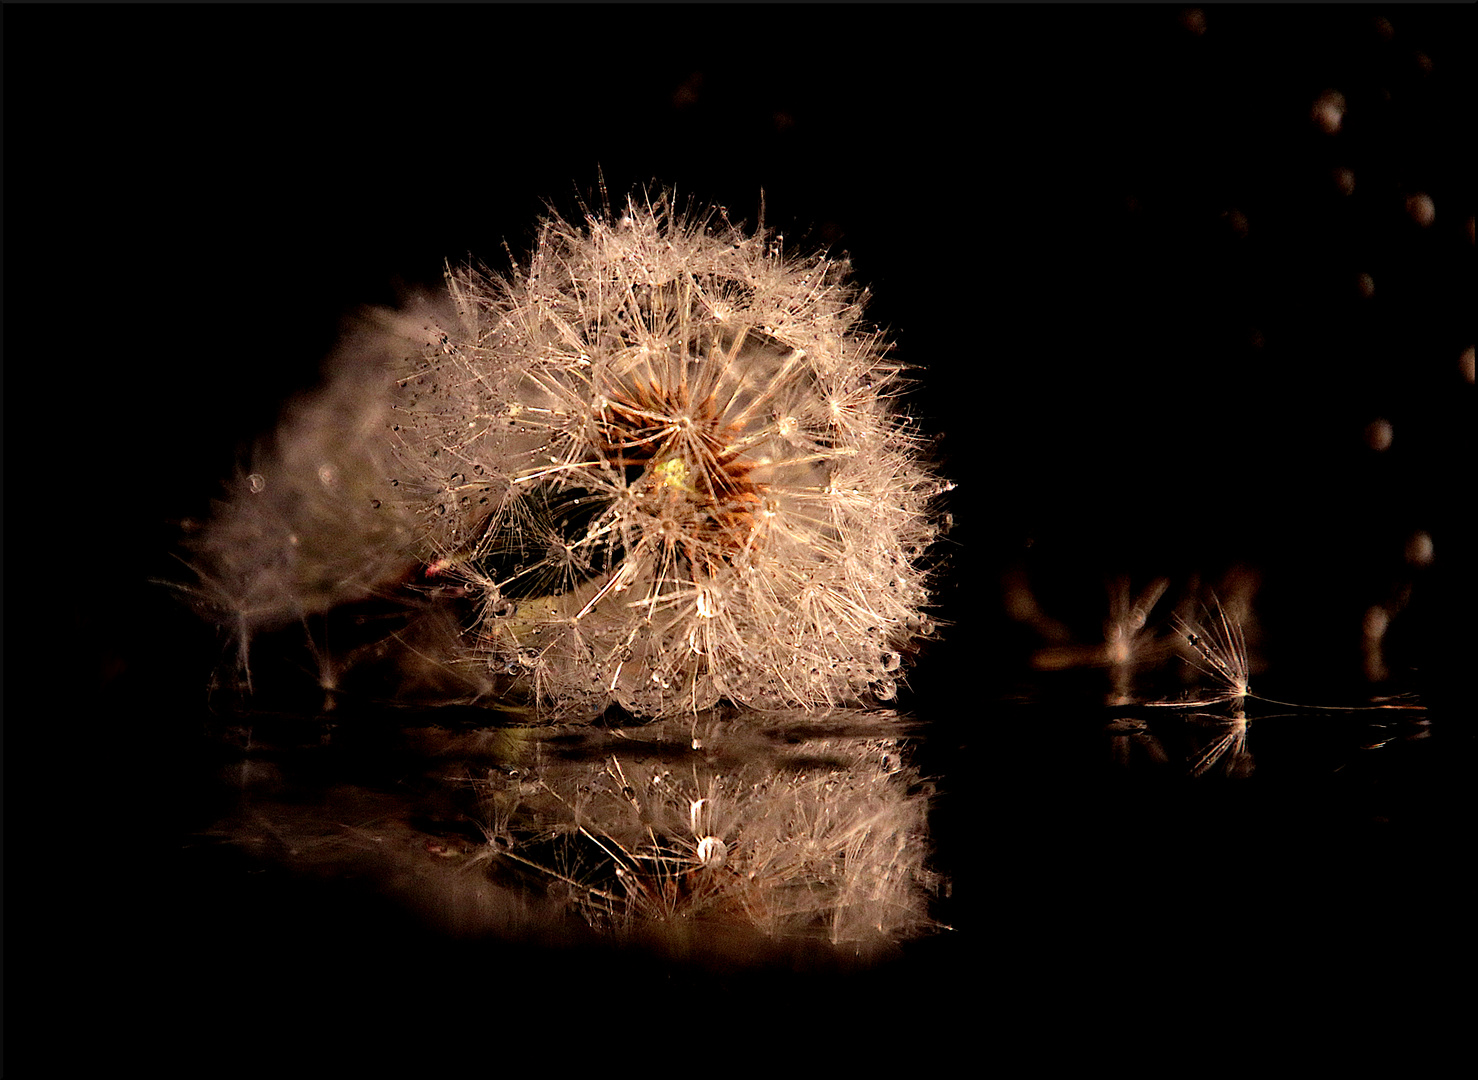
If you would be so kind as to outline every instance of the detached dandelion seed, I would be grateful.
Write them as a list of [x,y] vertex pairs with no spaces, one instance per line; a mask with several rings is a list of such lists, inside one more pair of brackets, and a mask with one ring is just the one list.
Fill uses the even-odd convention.
[[1200,622],[1176,616],[1173,622],[1177,631],[1192,655],[1191,664],[1220,686],[1219,691],[1207,702],[1241,702],[1250,695],[1249,675],[1250,671],[1246,640],[1239,622],[1229,616],[1222,604],[1214,601],[1215,612],[1204,611],[1204,620]]

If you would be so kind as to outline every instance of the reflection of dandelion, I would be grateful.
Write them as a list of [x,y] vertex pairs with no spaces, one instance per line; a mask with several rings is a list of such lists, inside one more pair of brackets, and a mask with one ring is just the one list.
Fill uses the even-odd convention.
[[[1034,651],[1031,663],[1041,672],[1107,668],[1113,685],[1107,701],[1113,713],[1102,728],[1111,757],[1124,767],[1140,760],[1157,766],[1170,763],[1174,746],[1183,748],[1182,763],[1196,777],[1218,772],[1237,778],[1251,773],[1254,759],[1248,749],[1248,706],[1254,702],[1307,712],[1358,713],[1397,710],[1421,714],[1423,707],[1410,699],[1382,698],[1363,706],[1298,704],[1252,693],[1251,680],[1254,664],[1248,640],[1256,576],[1244,570],[1229,574],[1203,604],[1186,601],[1169,618],[1169,636],[1150,619],[1168,584],[1159,578],[1139,592],[1132,591],[1127,577],[1109,581],[1109,614],[1103,624],[1103,644],[1081,645],[1070,642],[1068,629],[1042,611],[1022,574],[1006,581],[1009,613],[1053,642]],[[1175,697],[1146,697],[1136,692],[1136,684],[1177,652],[1197,684]],[[1373,608],[1365,618],[1367,665],[1379,660],[1379,640],[1388,618],[1386,608]],[[1196,711],[1219,705],[1222,712]]]
[[[707,764],[674,770],[628,750],[594,765],[543,768],[533,796],[509,816],[510,782],[499,774],[478,785],[500,826],[488,825],[489,859],[546,875],[562,889],[569,905],[592,925],[631,932],[656,923],[745,925],[772,938],[819,935],[835,943],[867,948],[906,939],[931,925],[927,911],[932,874],[925,867],[927,803],[914,772],[900,762],[895,738],[840,737],[787,743],[783,760],[754,755],[749,744],[722,769]],[[582,866],[578,877],[563,868]],[[493,846],[493,836],[512,836]]]
[[1219,765],[1228,776],[1239,777],[1249,775],[1253,768],[1253,759],[1247,748],[1247,719],[1243,710],[1238,707],[1230,717],[1211,714],[1195,714],[1187,719],[1199,724],[1209,737],[1200,742],[1190,762],[1189,771],[1192,776],[1202,776]]

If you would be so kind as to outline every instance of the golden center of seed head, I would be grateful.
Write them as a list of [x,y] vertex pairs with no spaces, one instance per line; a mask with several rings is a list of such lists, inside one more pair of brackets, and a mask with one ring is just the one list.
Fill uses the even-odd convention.
[[694,489],[689,482],[689,470],[687,465],[681,458],[670,458],[654,466],[652,472],[660,485],[672,488],[687,493],[695,493]]
[[610,464],[624,470],[641,469],[639,505],[658,519],[665,542],[680,544],[691,559],[699,555],[692,543],[714,544],[726,548],[742,548],[754,527],[752,511],[758,504],[760,492],[749,476],[754,466],[733,443],[738,427],[724,428],[715,398],[691,399],[686,386],[668,387],[654,381],[622,385],[603,396],[598,427],[600,455]]

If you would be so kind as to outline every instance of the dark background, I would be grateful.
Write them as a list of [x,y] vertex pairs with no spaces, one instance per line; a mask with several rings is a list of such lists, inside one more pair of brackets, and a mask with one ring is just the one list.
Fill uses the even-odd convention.
[[[1029,757],[1062,750],[992,704],[1030,681],[1031,634],[1003,614],[1002,575],[1019,571],[1058,618],[1095,632],[1109,576],[1215,579],[1236,565],[1256,570],[1270,678],[1358,697],[1360,613],[1412,587],[1388,643],[1396,687],[1471,709],[1471,493],[1473,387],[1458,363],[1473,341],[1473,8],[1041,8],[401,9],[5,9],[6,334],[11,852],[36,843],[14,792],[38,735],[48,762],[82,762],[100,840],[68,827],[68,856],[102,845],[101,866],[151,865],[193,821],[173,772],[219,645],[151,579],[179,577],[169,554],[181,520],[201,513],[245,441],[269,428],[286,393],[311,385],[346,313],[440,279],[443,260],[525,258],[545,202],[574,215],[602,178],[613,199],[654,180],[754,222],[763,190],[766,222],[794,245],[845,249],[919,383],[913,407],[941,442],[957,523],[940,602],[949,632],[916,669],[910,705],[934,725],[927,752],[949,795],[939,832],[979,927],[1031,873],[1064,926],[1094,925],[1097,889],[1041,854],[1053,845],[1123,886],[1123,839],[1065,767]],[[1054,932],[1013,918],[990,922],[992,937],[1034,950]],[[1299,850],[1290,840],[1236,891],[1262,895]],[[1341,131],[1320,131],[1310,109],[1331,88],[1347,100]],[[1412,568],[1402,552],[1417,531],[1433,540],[1432,565]],[[1448,829],[1455,799],[1422,806],[1421,829]],[[1405,209],[1417,192],[1434,200],[1436,221],[1421,229]],[[1127,821],[1162,821],[1160,803],[1137,791]],[[1364,431],[1378,417],[1393,425],[1391,449],[1372,452]],[[1257,836],[1276,837],[1288,806],[1261,806]],[[1169,853],[1197,844],[1189,826],[1158,840]],[[1156,939],[1168,949],[1198,928],[1178,921]],[[1241,805],[1197,818],[1235,826]],[[1353,170],[1355,193],[1340,194],[1335,169]],[[1101,941],[1081,929],[1056,940]]]

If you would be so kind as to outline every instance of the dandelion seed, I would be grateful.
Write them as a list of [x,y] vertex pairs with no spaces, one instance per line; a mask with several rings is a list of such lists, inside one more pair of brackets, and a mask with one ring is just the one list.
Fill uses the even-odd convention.
[[1241,701],[1249,695],[1249,664],[1245,637],[1239,622],[1231,618],[1219,602],[1213,600],[1214,612],[1203,609],[1204,621],[1200,622],[1176,616],[1173,624],[1190,652],[1192,665],[1221,686],[1220,691],[1204,703],[1216,701]]

